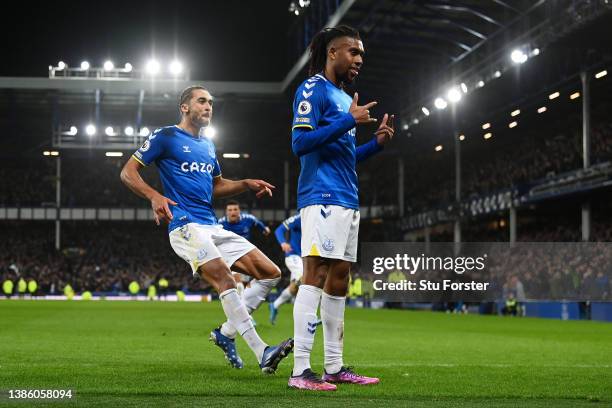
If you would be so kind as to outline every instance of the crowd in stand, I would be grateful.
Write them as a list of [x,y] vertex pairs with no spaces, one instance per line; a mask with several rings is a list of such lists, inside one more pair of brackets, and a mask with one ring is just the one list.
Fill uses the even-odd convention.
[[[525,131],[520,138],[520,142],[498,148],[493,152],[466,149],[463,160],[462,197],[493,192],[582,167],[582,139],[577,125],[568,130],[557,130],[554,136],[542,135],[533,130]],[[119,180],[119,174],[126,158],[92,157],[62,157],[61,202],[63,207],[148,207],[146,202],[130,192]],[[437,207],[454,201],[455,188],[453,159],[442,154],[405,157],[404,162],[406,208],[409,214]],[[56,179],[55,156],[33,161],[5,161],[0,171],[0,207],[54,206],[56,199]],[[268,180],[277,187],[272,198],[258,201],[252,194],[241,197],[246,208],[284,208],[284,177],[283,160],[237,159],[221,159],[223,176],[231,179],[258,178]],[[361,202],[363,206],[396,205],[398,192],[397,175],[398,158],[386,155],[383,159],[359,164]],[[612,123],[601,122],[593,127],[591,145],[592,164],[612,160]],[[290,206],[296,206],[296,187],[299,163],[290,159],[289,190]],[[143,170],[144,179],[161,192],[161,185],[155,165]]]
[[[579,127],[575,126],[570,130],[559,131],[552,137],[545,137],[535,131],[526,131],[520,141],[507,148],[500,148],[490,155],[480,151],[472,152],[468,149],[462,159],[462,197],[466,198],[471,196],[484,194],[522,185],[529,182],[582,168],[582,138]],[[427,156],[412,162],[407,162],[406,174],[414,175],[406,185],[406,204],[410,213],[414,213],[447,204],[454,201],[455,186],[454,181],[453,158],[440,155],[436,157]],[[591,164],[612,161],[612,123],[602,122],[592,127],[591,140]]]
[[[205,282],[192,276],[190,266],[175,254],[170,246],[166,229],[147,222],[74,222],[62,224],[62,251],[55,251],[54,225],[46,222],[2,222],[0,230],[0,283],[7,279],[15,281],[21,277],[35,280],[41,293],[61,293],[67,283],[78,293],[83,291],[127,293],[129,283],[136,280],[143,289],[163,278],[169,280],[169,290],[197,291],[210,290]],[[283,265],[283,255],[273,236],[265,237],[255,233],[255,244],[279,265]]]

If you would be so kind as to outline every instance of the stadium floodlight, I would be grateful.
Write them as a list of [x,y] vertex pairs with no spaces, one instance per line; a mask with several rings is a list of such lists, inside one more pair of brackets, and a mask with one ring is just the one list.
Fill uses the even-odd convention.
[[557,92],[555,92],[549,95],[549,99],[552,100],[560,96],[560,94],[557,90]]
[[517,126],[518,122],[517,124],[517,121],[514,121],[508,124],[509,128],[513,128]]
[[114,131],[113,127],[109,126],[105,128],[105,134],[108,136],[114,136]]
[[300,7],[304,8],[309,6],[310,4],[310,0],[299,0],[299,2],[298,2],[300,6]]
[[146,126],[141,128],[139,134],[144,137],[148,136],[150,132],[148,126],[147,128]]
[[77,134],[78,132],[78,130],[76,126],[71,126],[68,132],[69,135],[73,135],[73,136]]
[[485,84],[484,81],[480,80],[479,82],[478,80],[477,87],[480,88],[484,87]]
[[173,60],[175,61],[172,61],[169,67],[170,73],[175,76],[181,74],[183,71],[183,66],[181,62],[177,60]]
[[90,65],[88,61],[85,61],[81,62],[80,66],[82,70],[88,70],[90,67]]
[[513,111],[512,110],[511,115],[513,117],[517,116],[521,113],[520,109],[517,109]]
[[501,76],[501,72],[498,70],[494,72],[493,76],[496,78],[502,77]]
[[242,157],[247,159],[250,158],[250,154],[246,153],[244,153],[243,152]]
[[85,129],[87,135],[90,136],[94,136],[96,133],[96,127],[92,124],[88,124]]
[[212,139],[213,138],[216,136],[217,132],[216,128],[215,128],[211,126],[207,126],[204,131],[204,135],[207,137]]
[[146,72],[152,75],[156,75],[160,70],[160,65],[158,61],[154,59],[150,59],[146,64]]
[[460,141],[464,141],[465,139],[465,135],[461,134],[460,136],[459,134],[459,139]]
[[453,87],[448,90],[447,95],[449,101],[453,103],[456,103],[460,101],[462,97],[462,94],[458,88],[454,87]]
[[128,62],[124,66],[124,70],[127,72],[131,72],[133,68],[132,64]]
[[491,126],[491,124],[490,123],[486,123],[482,125],[482,129],[485,130],[490,128]]
[[403,123],[402,129],[404,130],[408,130],[409,128],[409,124],[405,123],[404,125]]
[[124,130],[124,134],[128,136],[132,136],[134,133],[134,128],[130,126],[126,126]]
[[446,100],[440,97],[439,97],[434,100],[434,105],[437,109],[441,110],[445,109],[447,107],[447,103]]
[[595,78],[598,79],[599,79],[607,75],[607,70],[602,70],[604,71],[601,71],[596,74],[595,73]]
[[536,48],[532,50],[532,54],[533,56],[537,56],[541,53],[540,52],[539,48]]
[[461,89],[463,92],[463,93],[467,93],[468,91],[467,85],[465,83],[461,83],[460,85]]
[[491,138],[492,138],[492,133],[488,132],[489,133],[485,133],[483,136],[484,139],[487,140]]
[[108,157],[123,157],[123,152],[119,152],[109,151],[107,152],[105,152],[105,156]]
[[66,68],[66,64],[62,61],[59,61],[57,65],[57,69],[60,70],[62,70]]
[[430,112],[428,108],[426,107],[422,107],[421,110],[423,113],[424,114],[427,116],[431,115],[430,114]]
[[299,9],[295,9],[294,12],[295,15],[298,16],[299,16]]
[[543,107],[538,108],[537,112],[539,113],[543,113],[547,111],[547,108],[545,106],[541,106]]
[[237,159],[241,157],[242,156],[238,153],[223,153],[223,158],[233,159]]
[[527,61],[528,57],[523,51],[519,49],[514,49],[516,50],[513,50],[510,56],[512,61],[516,64],[522,64]]
[[570,95],[570,99],[572,100],[576,99],[580,97],[580,92],[575,92]]
[[443,146],[441,145],[436,145],[435,147],[435,151],[438,152],[439,152],[443,150]]
[[112,61],[108,60],[104,62],[103,67],[105,71],[110,71],[114,69],[114,63]]
[[50,156],[50,151],[43,151],[43,155],[46,156]]
[[412,122],[414,125],[418,125],[419,124],[419,120],[418,118],[414,118]]
[[50,155],[53,156],[59,156],[59,152],[57,151],[50,151]]

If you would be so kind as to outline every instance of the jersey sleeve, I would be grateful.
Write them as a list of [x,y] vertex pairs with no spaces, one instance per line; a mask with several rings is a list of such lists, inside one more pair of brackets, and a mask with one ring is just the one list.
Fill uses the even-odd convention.
[[136,161],[145,166],[148,166],[158,158],[160,157],[164,150],[164,138],[158,133],[163,129],[157,129],[152,132],[142,145],[132,156]]
[[367,159],[373,155],[383,150],[383,146],[380,146],[377,142],[376,136],[367,142],[361,145],[356,148],[356,161],[359,162],[363,161]]
[[293,119],[292,130],[299,128],[304,128],[316,131],[318,122],[325,112],[326,106],[326,89],[323,80],[313,77],[303,83],[296,92],[293,105]]
[[263,222],[253,215],[252,214],[248,214],[248,216],[251,220],[253,225],[255,225],[259,230],[263,232],[266,228],[266,226]]
[[221,176],[221,169],[216,153],[216,147],[214,143],[210,140],[208,140],[212,147],[211,159],[214,161],[213,166],[212,176],[213,178]]
[[212,175],[213,177],[217,177],[221,176],[221,170],[220,165],[217,159],[215,159],[214,167],[213,168]]
[[274,232],[276,238],[280,245],[287,242],[286,237],[285,235],[288,230],[287,225],[287,220],[286,220],[277,227]]

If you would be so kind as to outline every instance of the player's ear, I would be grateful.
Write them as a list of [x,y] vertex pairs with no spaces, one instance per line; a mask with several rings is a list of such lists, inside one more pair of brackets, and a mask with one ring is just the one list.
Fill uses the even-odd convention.
[[189,111],[189,106],[186,104],[181,104],[180,107],[181,112],[184,113],[188,113]]
[[334,47],[330,47],[328,51],[328,56],[331,60],[335,60],[336,56],[336,51],[337,51]]

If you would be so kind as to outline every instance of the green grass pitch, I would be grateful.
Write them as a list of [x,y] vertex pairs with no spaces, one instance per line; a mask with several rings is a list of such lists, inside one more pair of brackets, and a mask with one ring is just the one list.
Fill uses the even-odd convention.
[[[0,301],[0,406],[115,406],[177,407],[202,406],[352,406],[463,407],[520,406],[589,407],[612,406],[612,324],[583,321],[570,321],[382,310],[346,309],[345,361],[362,373],[381,377],[381,384],[369,387],[341,385],[336,393],[311,393],[287,389],[287,381],[292,363],[291,357],[282,363],[275,377],[260,374],[254,357],[243,341],[239,339],[238,347],[245,362],[245,370],[234,370],[227,366],[220,350],[207,341],[209,331],[223,320],[220,303],[29,301]],[[267,308],[265,304],[255,315],[259,333],[266,342],[275,343],[292,335],[291,305],[285,305],[280,312],[278,325],[272,326],[267,322]],[[67,389],[76,390],[73,401],[12,401],[7,398],[8,389]],[[319,327],[314,348],[313,369],[322,371],[322,331]]]

